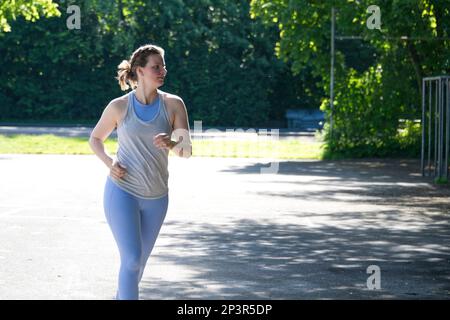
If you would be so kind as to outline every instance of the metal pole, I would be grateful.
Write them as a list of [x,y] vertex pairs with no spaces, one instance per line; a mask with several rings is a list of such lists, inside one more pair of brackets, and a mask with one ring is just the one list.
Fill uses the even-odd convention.
[[422,79],[422,124],[421,122],[422,128],[422,137],[421,156],[421,167],[422,177],[424,177],[424,154],[425,134],[425,89],[426,91],[425,83],[425,79]]
[[448,78],[447,77],[445,85],[446,89],[446,105],[445,109],[446,115],[446,137],[445,158],[445,176],[448,180],[448,168],[449,162],[448,164],[449,150],[450,129],[450,104],[449,91],[450,83]]
[[333,138],[333,125],[334,103],[334,71],[335,49],[335,9],[336,8],[332,7],[331,14],[331,48],[331,58],[330,79],[330,107],[331,111],[330,120],[330,134],[332,140]]
[[431,176],[431,150],[432,144],[431,146],[432,122],[432,82],[430,79],[429,84],[429,112],[428,119],[429,123],[428,130],[428,176]]
[[443,128],[444,123],[443,120],[444,120],[443,116],[442,85],[442,81],[440,78],[438,81],[439,90],[438,95],[438,104],[439,116],[438,120],[439,124],[438,141],[438,178],[440,179],[442,178],[443,170]]
[[438,130],[438,88],[437,86],[438,84],[436,80],[435,89],[435,107],[434,120],[435,124],[434,129],[434,177],[436,177],[437,171],[437,150]]

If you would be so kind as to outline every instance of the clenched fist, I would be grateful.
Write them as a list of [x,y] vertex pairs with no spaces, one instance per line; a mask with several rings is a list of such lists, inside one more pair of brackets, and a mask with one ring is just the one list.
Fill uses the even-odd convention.
[[125,176],[126,172],[127,174],[126,166],[120,163],[119,163],[117,159],[114,159],[112,165],[110,169],[110,174],[113,178],[118,180]]

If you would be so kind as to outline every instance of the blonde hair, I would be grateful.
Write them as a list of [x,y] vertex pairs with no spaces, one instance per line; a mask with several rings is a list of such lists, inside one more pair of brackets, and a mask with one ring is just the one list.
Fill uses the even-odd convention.
[[137,88],[137,82],[138,80],[136,70],[137,67],[144,67],[147,63],[147,59],[150,55],[157,54],[164,58],[164,49],[155,45],[149,44],[140,47],[134,51],[129,60],[123,60],[118,66],[117,77],[116,77],[122,90],[133,89]]

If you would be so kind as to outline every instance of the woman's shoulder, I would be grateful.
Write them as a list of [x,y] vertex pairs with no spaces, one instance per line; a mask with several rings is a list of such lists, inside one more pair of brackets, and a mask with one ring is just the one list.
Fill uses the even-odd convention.
[[159,93],[163,95],[165,101],[168,102],[174,103],[178,102],[182,102],[183,101],[181,97],[177,96],[177,95],[166,92],[163,91],[158,89]]
[[111,115],[115,120],[116,122],[116,126],[118,126],[117,124],[121,122],[124,118],[126,114],[128,102],[128,97],[129,93],[128,93],[124,95],[116,98],[110,101],[108,105],[106,106],[105,111],[106,113]]
[[110,101],[108,105],[112,108],[119,112],[122,111],[127,108],[128,98],[128,97],[130,93],[128,93],[124,95],[116,98]]

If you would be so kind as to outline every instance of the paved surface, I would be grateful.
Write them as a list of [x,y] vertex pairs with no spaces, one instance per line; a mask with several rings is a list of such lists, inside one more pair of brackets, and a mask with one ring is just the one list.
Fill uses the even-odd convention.
[[[269,163],[262,159],[178,158],[170,157],[170,201],[168,214],[141,284],[141,298],[146,299],[405,299],[450,299],[450,196],[449,188],[432,186],[418,174],[419,166],[416,161],[355,161],[323,162],[315,161],[281,162],[278,174],[260,174],[260,169]],[[93,156],[35,155],[0,155],[0,299],[113,299],[119,264],[119,256],[103,214],[102,203],[103,187],[107,171],[103,164]],[[381,270],[381,290],[369,290],[366,285],[368,265],[378,265]]]

